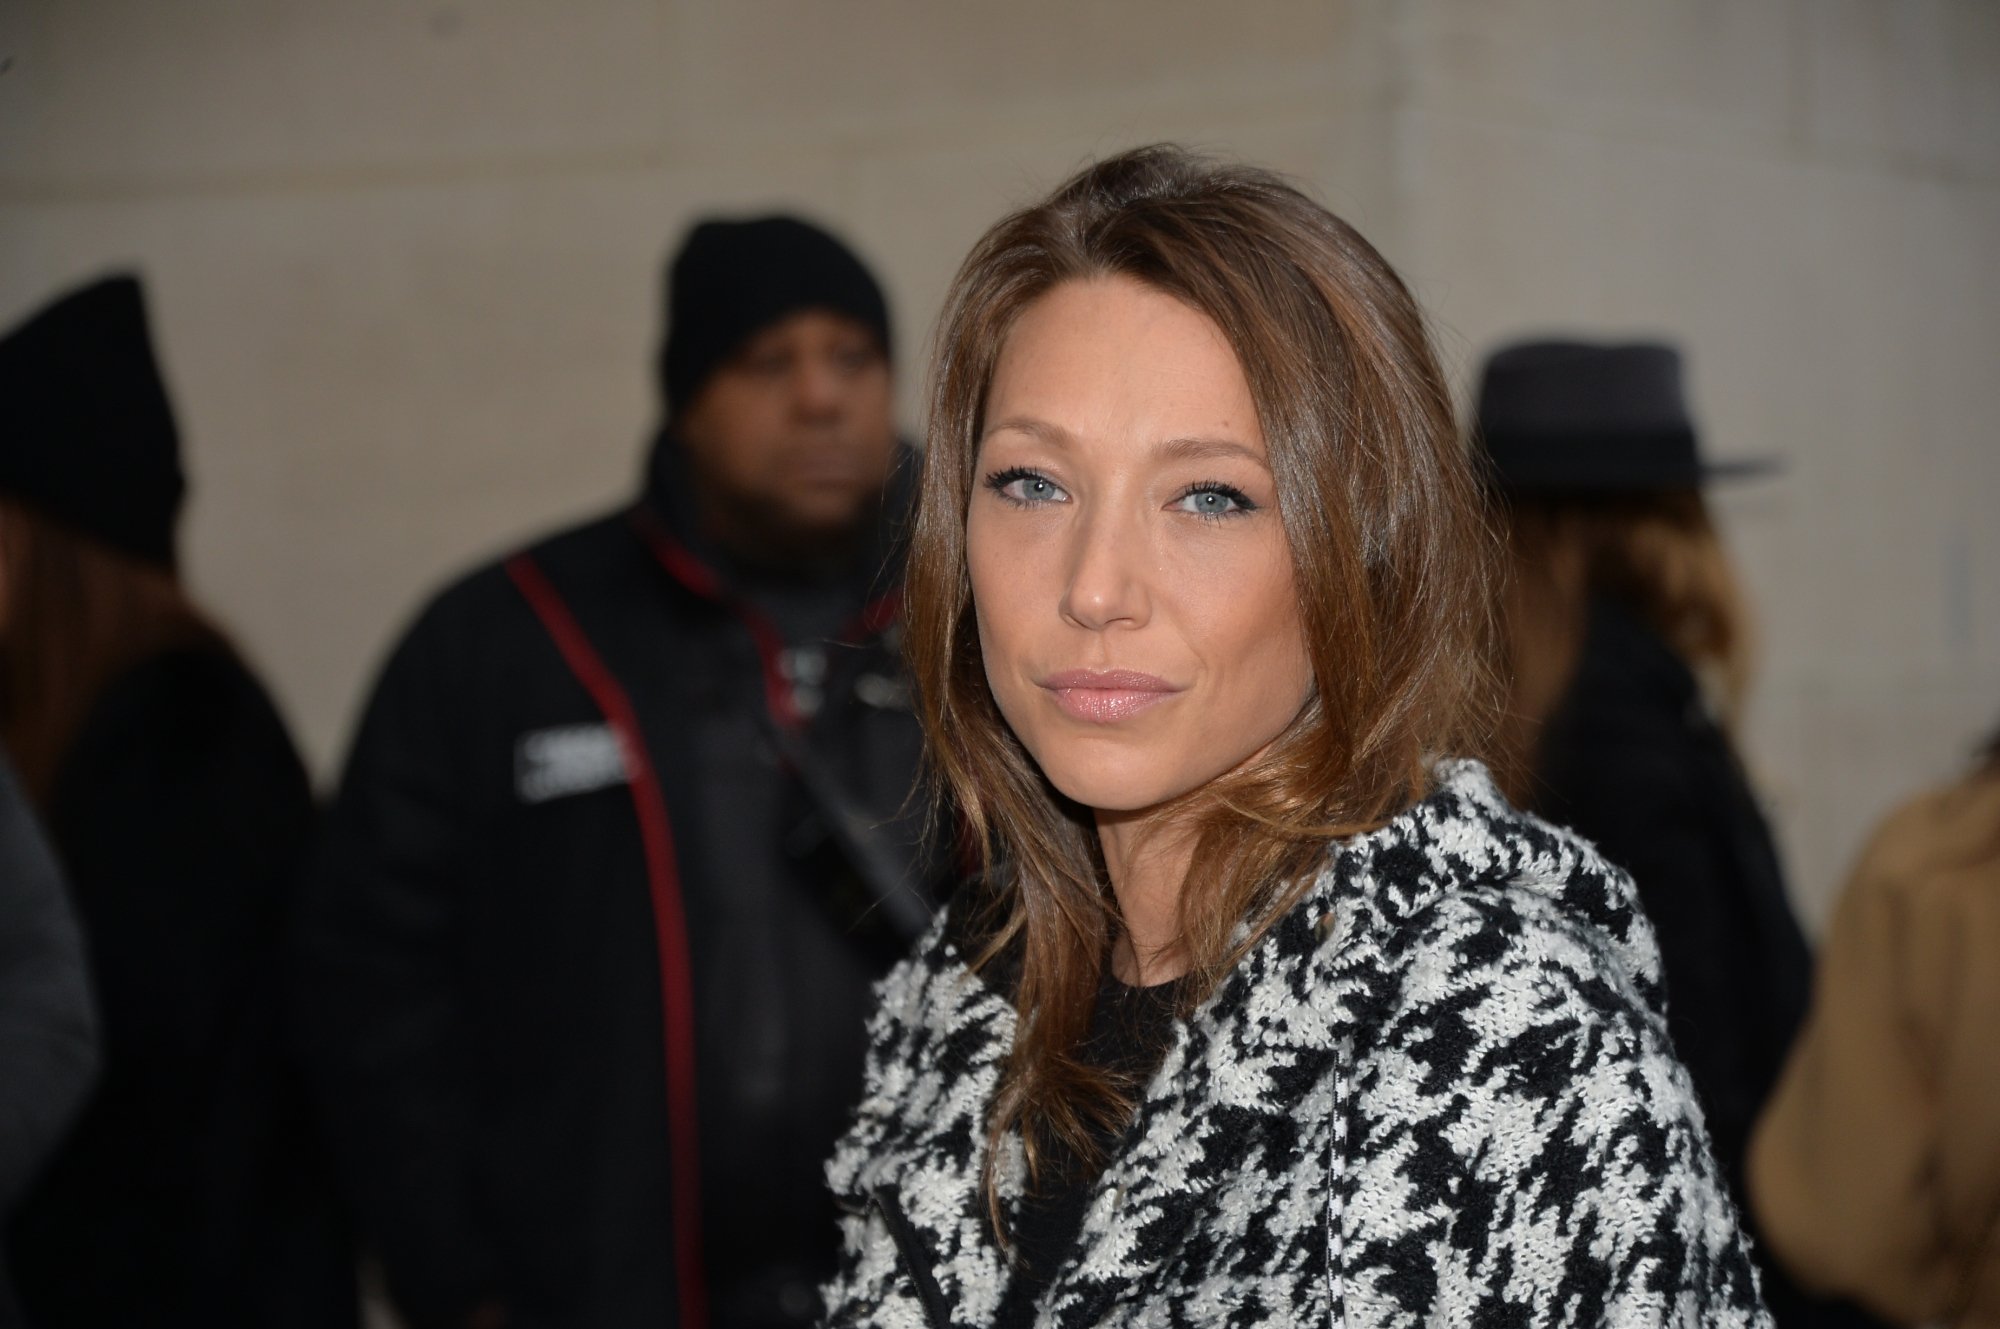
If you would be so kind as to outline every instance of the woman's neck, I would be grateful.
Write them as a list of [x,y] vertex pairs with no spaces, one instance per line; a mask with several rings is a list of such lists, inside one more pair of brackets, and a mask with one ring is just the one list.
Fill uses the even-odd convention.
[[1178,979],[1187,969],[1187,959],[1178,940],[1178,900],[1192,854],[1192,838],[1184,828],[1162,820],[1155,810],[1132,813],[1097,812],[1096,818],[1100,844],[1111,886],[1124,926],[1112,949],[1112,971],[1119,980],[1134,986],[1150,986]]

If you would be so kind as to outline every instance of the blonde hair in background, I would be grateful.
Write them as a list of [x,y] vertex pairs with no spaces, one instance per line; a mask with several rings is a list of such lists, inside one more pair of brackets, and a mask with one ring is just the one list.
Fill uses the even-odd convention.
[[1420,311],[1390,266],[1351,228],[1274,175],[1155,146],[1089,166],[1042,202],[1002,220],[973,248],[948,293],[933,356],[929,431],[906,588],[905,635],[932,767],[979,855],[989,884],[983,965],[1018,945],[1020,1028],[990,1118],[987,1191],[997,1230],[1001,1223],[992,1167],[1007,1133],[1019,1129],[1032,1175],[1054,1140],[1091,1158],[1091,1128],[1129,1117],[1128,1090],[1077,1061],[1117,923],[1090,813],[1057,794],[1004,723],[985,680],[966,565],[965,521],[988,387],[1004,341],[1022,309],[1060,283],[1120,275],[1176,297],[1213,320],[1235,351],[1256,404],[1276,484],[1316,686],[1308,705],[1260,758],[1168,811],[1193,830],[1193,858],[1179,897],[1179,946],[1190,967],[1184,1001],[1198,1002],[1301,891],[1329,841],[1377,825],[1429,792],[1433,757],[1481,750],[1489,732],[1492,538]]

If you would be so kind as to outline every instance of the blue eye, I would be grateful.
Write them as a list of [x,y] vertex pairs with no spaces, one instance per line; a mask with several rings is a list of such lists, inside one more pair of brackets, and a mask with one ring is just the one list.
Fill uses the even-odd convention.
[[1193,486],[1174,501],[1175,509],[1207,519],[1219,519],[1256,510],[1258,505],[1240,490],[1225,484],[1210,482]]
[[1004,499],[1021,506],[1064,501],[1069,496],[1047,476],[1025,468],[1015,467],[996,472],[985,478],[984,485]]

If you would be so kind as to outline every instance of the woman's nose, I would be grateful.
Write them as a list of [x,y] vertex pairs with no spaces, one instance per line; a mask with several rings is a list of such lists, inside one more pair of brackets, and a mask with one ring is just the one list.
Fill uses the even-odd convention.
[[1067,580],[1060,608],[1063,616],[1084,629],[1099,631],[1116,625],[1141,626],[1150,613],[1150,598],[1146,582],[1146,543],[1139,523],[1106,510],[1084,515],[1074,528]]

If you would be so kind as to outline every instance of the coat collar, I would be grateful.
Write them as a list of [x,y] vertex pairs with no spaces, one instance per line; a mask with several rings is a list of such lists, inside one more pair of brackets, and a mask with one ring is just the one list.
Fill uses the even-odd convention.
[[[1088,1204],[1079,1242],[1052,1285],[1046,1325],[1098,1324],[1129,1292],[1149,1285],[1197,1224],[1237,1207],[1231,1188],[1257,1178],[1282,1177],[1299,1190],[1300,1223],[1263,1257],[1273,1272],[1300,1276],[1325,1264],[1316,1206],[1324,1204],[1328,1159],[1317,1169],[1303,1155],[1335,1110],[1336,1061],[1350,1048],[1360,1057],[1395,996],[1391,980],[1415,919],[1447,892],[1505,885],[1543,892],[1602,931],[1650,1005],[1659,1006],[1657,960],[1624,886],[1574,841],[1508,806],[1480,764],[1440,762],[1434,792],[1383,827],[1334,847],[1312,885],[1195,1012],[1181,1025],[1141,1104],[1127,1145],[1102,1174]],[[948,942],[944,955],[902,1008],[921,1028],[916,1041],[942,1062],[943,1074],[925,1076],[917,1067],[891,1068],[881,1122],[901,1138],[883,1138],[873,1163],[859,1169],[906,1197],[909,1218],[935,1259],[934,1272],[954,1324],[988,1324],[1006,1280],[979,1194],[985,1115],[1016,1028],[1015,1013],[1002,993],[971,974]],[[1003,1203],[1018,1202],[1024,1173],[1016,1144],[999,1169]]]
[[710,599],[725,595],[729,584],[742,579],[857,580],[856,590],[865,598],[879,595],[900,583],[914,508],[920,458],[908,444],[899,442],[881,502],[868,518],[849,570],[814,567],[751,567],[707,536],[686,451],[671,428],[663,427],[656,435],[646,458],[641,493],[634,507],[645,523],[664,535],[701,569],[712,589],[692,588]]

